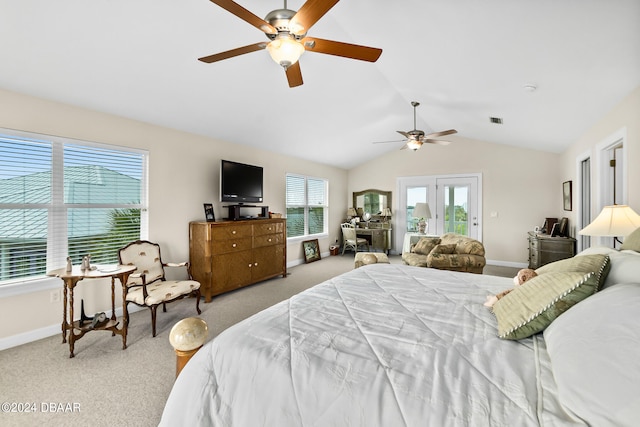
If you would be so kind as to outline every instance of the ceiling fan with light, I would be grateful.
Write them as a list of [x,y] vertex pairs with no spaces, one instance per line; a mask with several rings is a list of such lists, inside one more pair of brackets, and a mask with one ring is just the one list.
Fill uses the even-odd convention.
[[271,11],[263,20],[231,0],[210,0],[214,3],[264,32],[270,42],[261,42],[200,58],[201,62],[211,63],[256,51],[266,48],[273,60],[284,68],[290,88],[303,85],[302,76],[298,60],[305,51],[315,52],[371,62],[375,62],[382,53],[381,49],[305,36],[310,28],[340,0],[307,0],[297,12],[286,8],[288,1],[284,0],[284,8]]
[[[445,131],[437,132],[425,135],[424,131],[416,129],[416,109],[421,103],[412,100],[411,104],[414,109],[414,129],[408,132],[398,131],[397,132],[403,135],[406,139],[406,144],[400,149],[411,149],[415,151],[419,149],[425,143],[429,143],[443,145],[447,145],[451,143],[450,141],[435,139],[442,136],[451,135],[458,132],[454,129],[447,130]],[[380,143],[401,142],[399,141],[382,141],[373,143]]]

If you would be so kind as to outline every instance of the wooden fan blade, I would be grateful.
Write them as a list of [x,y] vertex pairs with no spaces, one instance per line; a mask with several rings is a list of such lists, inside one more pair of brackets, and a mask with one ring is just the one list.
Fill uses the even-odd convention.
[[425,134],[425,138],[429,138],[449,135],[457,133],[458,132],[454,129],[450,129],[445,131],[437,132],[426,135]]
[[338,56],[371,62],[375,62],[380,56],[383,50],[381,49],[328,40],[310,37],[305,37],[301,41],[307,51],[320,53]]
[[268,34],[277,34],[277,30],[270,24],[233,1],[229,0],[210,0],[210,1],[247,22],[255,27]]
[[303,80],[302,78],[300,66],[298,61],[287,68],[285,72],[286,74],[289,85],[291,88],[299,86],[303,84]]
[[296,34],[300,34],[306,32],[340,0],[307,0],[291,19],[294,28],[299,25],[303,28]]
[[211,63],[230,58],[244,54],[249,53],[256,51],[265,49],[267,44],[263,42],[258,43],[242,47],[219,53],[212,55],[204,57],[197,59],[206,63]]
[[398,131],[396,132],[402,135],[407,138],[409,138],[412,136],[408,133],[403,131]]
[[443,140],[429,139],[424,139],[423,142],[428,143],[436,144],[441,145],[448,145],[452,142],[450,141]]

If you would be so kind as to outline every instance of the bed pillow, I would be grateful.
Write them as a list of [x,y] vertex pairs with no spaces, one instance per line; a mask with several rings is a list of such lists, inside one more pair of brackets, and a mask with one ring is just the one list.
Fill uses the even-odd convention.
[[431,252],[433,254],[454,254],[456,251],[456,244],[439,244],[435,246]]
[[640,253],[640,227],[633,232],[629,236],[625,237],[624,241],[621,246],[621,250],[632,250]]
[[413,246],[412,252],[424,255],[428,255],[433,249],[435,247],[439,244],[441,240],[440,238],[427,237],[423,237]]
[[579,253],[576,257],[594,254],[603,254],[608,256],[610,260],[610,269],[602,285],[602,289],[609,287],[615,284],[624,283],[632,283],[640,281],[640,252],[629,250],[623,250],[619,251],[608,247],[591,247]]
[[640,375],[640,330],[638,323],[640,300],[640,283],[616,285],[601,291],[574,307],[558,319],[543,332],[556,384],[560,403],[589,425],[598,426],[636,426],[640,417],[640,386],[638,382]]
[[596,274],[597,286],[597,290],[601,288],[610,270],[610,261],[608,255],[602,254],[591,254],[578,257],[574,257],[547,264],[535,270],[538,275],[542,275],[549,272],[579,272],[584,273],[593,272]]
[[579,272],[550,272],[536,276],[517,287],[497,301],[493,306],[492,310],[498,321],[498,336],[503,339],[517,340],[528,337],[542,331],[559,316],[574,305],[596,292],[598,283],[597,276],[594,272],[585,273]]

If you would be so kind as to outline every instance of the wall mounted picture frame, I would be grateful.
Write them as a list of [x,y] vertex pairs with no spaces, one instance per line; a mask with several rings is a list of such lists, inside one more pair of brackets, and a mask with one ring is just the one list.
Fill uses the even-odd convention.
[[565,181],[563,184],[563,207],[565,211],[572,211],[572,181]]
[[305,259],[305,263],[313,262],[321,259],[319,247],[318,239],[303,241],[302,243],[304,254]]
[[213,207],[213,205],[208,203],[204,203],[205,218],[207,222],[213,222],[215,221],[215,217]]

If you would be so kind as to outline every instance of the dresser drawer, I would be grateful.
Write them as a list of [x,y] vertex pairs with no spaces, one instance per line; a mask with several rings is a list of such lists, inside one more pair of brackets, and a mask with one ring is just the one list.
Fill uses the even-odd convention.
[[283,242],[283,234],[270,234],[268,235],[254,236],[254,246],[255,248],[259,247],[270,246],[284,243]]
[[234,225],[230,226],[220,227],[215,227],[213,234],[213,241],[218,241],[250,237],[252,236],[252,229],[251,225]]
[[216,255],[225,253],[236,252],[246,250],[250,250],[252,247],[252,241],[251,237],[246,237],[244,238],[236,238],[225,240],[214,240],[212,243],[212,249],[213,255]]
[[273,223],[269,222],[270,223],[263,223],[254,225],[254,234],[255,236],[271,234],[282,233],[284,229],[284,224],[281,222],[277,223]]

